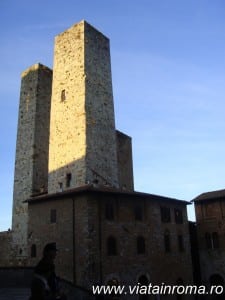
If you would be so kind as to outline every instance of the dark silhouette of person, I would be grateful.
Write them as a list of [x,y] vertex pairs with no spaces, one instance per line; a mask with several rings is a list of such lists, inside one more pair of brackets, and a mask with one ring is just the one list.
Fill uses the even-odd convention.
[[31,296],[30,300],[66,300],[67,298],[66,296],[60,293],[59,280],[55,272],[55,267],[54,263],[56,256],[57,252],[56,243],[48,243],[43,250],[43,256],[37,265],[34,270],[34,275],[31,286]]

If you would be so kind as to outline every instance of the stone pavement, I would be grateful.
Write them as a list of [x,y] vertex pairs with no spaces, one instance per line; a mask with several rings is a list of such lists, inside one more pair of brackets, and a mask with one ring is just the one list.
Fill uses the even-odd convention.
[[30,295],[30,289],[28,288],[0,288],[0,300],[28,300]]

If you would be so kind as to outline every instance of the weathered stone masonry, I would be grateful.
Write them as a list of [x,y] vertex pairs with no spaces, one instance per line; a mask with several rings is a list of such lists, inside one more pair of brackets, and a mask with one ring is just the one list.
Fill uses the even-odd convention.
[[22,74],[18,126],[15,168],[14,183],[13,206],[13,218],[12,222],[13,238],[13,243],[16,249],[15,254],[22,257],[26,256],[27,232],[27,225],[28,219],[27,204],[23,202],[32,195],[47,191],[48,169],[49,128],[50,108],[52,75],[52,71],[48,68],[40,64],[36,64],[26,70]]
[[91,183],[96,184],[125,188],[133,191],[133,179],[131,138],[115,130],[115,126],[110,61],[109,40],[83,20],[56,37],[55,44],[53,83],[52,79],[52,71],[41,64],[37,64],[25,70],[22,74],[18,128],[14,184],[13,209],[13,240],[15,256],[22,258],[27,256],[26,248],[27,238],[27,224],[28,220],[27,211],[27,204],[23,202],[30,197],[42,193],[53,193]]
[[70,174],[71,178],[70,187],[76,187],[95,182],[99,184],[108,185],[118,187],[118,178],[117,155],[115,125],[112,90],[109,45],[109,40],[96,30],[84,21],[82,21],[56,37],[54,59],[54,68],[52,98],[49,162],[49,193],[57,192],[60,189],[68,188],[65,183],[65,178]]

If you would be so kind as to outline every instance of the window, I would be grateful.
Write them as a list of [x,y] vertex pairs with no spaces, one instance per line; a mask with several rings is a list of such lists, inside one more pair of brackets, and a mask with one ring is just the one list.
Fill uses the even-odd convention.
[[36,252],[36,245],[34,244],[32,244],[31,249],[31,256],[32,258],[36,257],[37,253]]
[[118,255],[117,254],[117,244],[116,240],[113,236],[109,236],[111,237],[108,237],[107,242],[107,255],[112,256]]
[[134,210],[135,220],[138,221],[142,221],[143,219],[143,209],[141,204],[137,204],[136,206],[135,204]]
[[61,182],[57,183],[59,184],[59,192],[63,192],[63,183]]
[[213,232],[212,235],[212,245],[213,249],[218,249],[219,247],[219,240],[218,233],[217,232]]
[[[148,286],[149,284],[149,280],[146,275],[141,275],[138,279],[138,283],[142,286]],[[146,294],[141,294],[140,292],[140,295],[138,297],[139,300],[145,300],[149,299],[149,296]]]
[[140,236],[137,238],[137,254],[144,254],[145,252],[145,241],[144,237]]
[[61,100],[63,103],[66,99],[66,93],[65,89],[61,91]]
[[164,242],[165,252],[170,252],[171,250],[171,246],[170,233],[167,229],[164,234]]
[[184,250],[184,244],[183,235],[178,235],[178,248],[180,252],[183,252]]
[[72,174],[71,173],[67,173],[66,176],[66,187],[70,187],[71,185]]
[[183,222],[183,217],[182,210],[180,209],[174,209],[175,218],[175,222],[178,224],[182,224]]
[[211,241],[211,237],[209,233],[206,233],[205,236],[206,247],[207,249],[211,249],[212,247]]
[[56,209],[51,209],[50,214],[50,223],[56,223]]
[[105,204],[105,216],[107,220],[114,220],[114,207],[113,202],[109,200],[109,202],[108,200]]
[[[176,282],[176,285],[181,286],[185,285],[184,284],[184,282],[182,278],[178,278]],[[182,294],[178,294],[177,292],[177,295],[176,300],[182,300],[183,299],[183,295]]]
[[165,223],[167,223],[171,221],[170,208],[166,207],[161,207],[161,221]]
[[206,250],[207,249],[218,249],[220,247],[219,242],[219,237],[217,232],[214,232],[211,234],[207,232],[205,235]]

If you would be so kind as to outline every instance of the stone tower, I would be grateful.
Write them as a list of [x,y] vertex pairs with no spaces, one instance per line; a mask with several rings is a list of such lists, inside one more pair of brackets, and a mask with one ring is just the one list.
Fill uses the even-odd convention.
[[27,232],[28,215],[27,210],[27,204],[23,202],[31,197],[45,193],[53,194],[68,189],[79,187],[88,184],[133,190],[133,178],[131,138],[122,133],[115,130],[115,124],[111,73],[109,40],[86,22],[82,21],[57,36],[55,41],[54,70],[52,79],[52,70],[40,64],[36,64],[22,73],[15,167],[13,205],[13,215],[12,226],[13,232],[14,256],[22,258],[26,256],[27,237],[31,234]]
[[52,75],[52,71],[46,67],[40,64],[35,64],[22,73],[19,112],[17,137],[15,166],[13,204],[13,217],[12,221],[13,239],[13,243],[16,251],[15,255],[21,257],[26,256],[27,232],[27,223],[28,219],[27,210],[27,204],[23,202],[32,195],[47,191],[48,169],[49,130],[51,91]]
[[51,106],[50,136],[49,157],[49,173],[48,192],[53,193],[90,183],[119,187],[118,178],[117,151],[113,101],[109,44],[109,40],[86,22],[83,21],[75,25],[56,37],[55,42],[53,84]]

